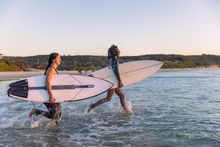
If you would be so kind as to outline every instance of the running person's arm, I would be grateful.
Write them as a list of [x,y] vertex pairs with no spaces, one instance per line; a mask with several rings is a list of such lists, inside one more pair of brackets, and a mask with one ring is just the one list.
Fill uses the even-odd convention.
[[116,77],[119,82],[121,81],[121,79],[118,66],[115,66],[113,69],[113,71]]
[[118,81],[118,86],[119,88],[123,87],[122,80],[121,82],[121,77],[119,72],[119,68],[118,61],[117,60],[119,59],[115,59],[115,60],[111,62],[113,62],[112,69],[113,67],[113,71]]

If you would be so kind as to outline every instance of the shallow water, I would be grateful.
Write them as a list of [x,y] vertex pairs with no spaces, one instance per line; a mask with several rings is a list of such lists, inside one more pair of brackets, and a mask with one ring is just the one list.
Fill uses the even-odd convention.
[[71,103],[62,104],[63,114],[60,126],[47,126],[48,121],[43,122],[38,128],[31,128],[31,121],[27,116],[32,107],[32,103],[9,98],[5,95],[0,96],[0,146],[115,146],[154,146],[158,147],[163,146],[169,147],[184,146],[195,146],[202,147],[213,146],[220,147],[220,69],[214,70],[201,70],[173,72],[160,72],[149,78],[134,85],[123,88],[127,100],[131,101],[135,115],[129,116],[124,113],[120,106],[118,97],[114,96],[112,101],[95,109],[91,114],[84,114],[84,111],[89,104],[105,96],[105,94],[88,100]]

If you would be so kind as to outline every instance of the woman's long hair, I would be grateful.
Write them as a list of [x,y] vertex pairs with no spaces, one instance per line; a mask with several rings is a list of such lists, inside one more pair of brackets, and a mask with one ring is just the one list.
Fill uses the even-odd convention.
[[47,69],[53,64],[53,60],[57,58],[56,57],[60,54],[56,53],[51,53],[49,56],[48,64],[45,70],[44,76],[45,74],[46,76]]
[[109,59],[115,56],[115,51],[118,47],[116,45],[112,45],[108,50],[108,59]]

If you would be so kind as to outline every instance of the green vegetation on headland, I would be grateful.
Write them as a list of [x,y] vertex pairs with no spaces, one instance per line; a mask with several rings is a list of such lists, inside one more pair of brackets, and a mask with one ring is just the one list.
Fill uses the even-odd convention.
[[[220,67],[220,56],[210,55],[202,54],[204,55],[194,55],[190,56],[176,55],[171,55],[156,54],[152,55],[132,56],[125,56],[121,57],[121,62],[125,62],[139,60],[156,60],[164,62],[163,68],[207,68],[212,66],[219,67]],[[69,56],[71,55],[65,56],[66,55],[62,56],[62,65],[59,70],[74,70],[83,71],[81,70],[87,71],[91,70],[93,71],[99,69],[108,65],[108,62],[106,56]],[[26,68],[45,69],[46,66],[48,61],[48,55],[37,55],[39,56],[19,57],[5,57],[4,59],[0,60],[0,71],[21,71],[25,69]]]
[[22,63],[18,61],[14,60],[4,59],[0,59],[0,71],[22,71],[23,70],[22,65]]

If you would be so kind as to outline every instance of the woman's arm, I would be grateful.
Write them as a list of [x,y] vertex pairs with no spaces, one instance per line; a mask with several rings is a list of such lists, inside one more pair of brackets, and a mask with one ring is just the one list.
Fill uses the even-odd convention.
[[122,83],[119,71],[118,63],[116,62],[114,66],[113,67],[113,71],[118,81],[118,86],[119,88],[123,87],[123,83]]
[[109,62],[110,66],[111,66],[114,73],[118,81],[121,81],[119,70],[118,63],[118,59],[115,57],[114,57],[110,59]]
[[118,81],[121,81],[121,79],[118,67],[116,65],[113,69],[113,71]]
[[49,94],[49,102],[54,103],[55,103],[56,100],[54,96],[53,95],[52,89],[51,86],[51,82],[53,77],[55,73],[55,70],[53,68],[49,68],[46,75],[46,88]]

